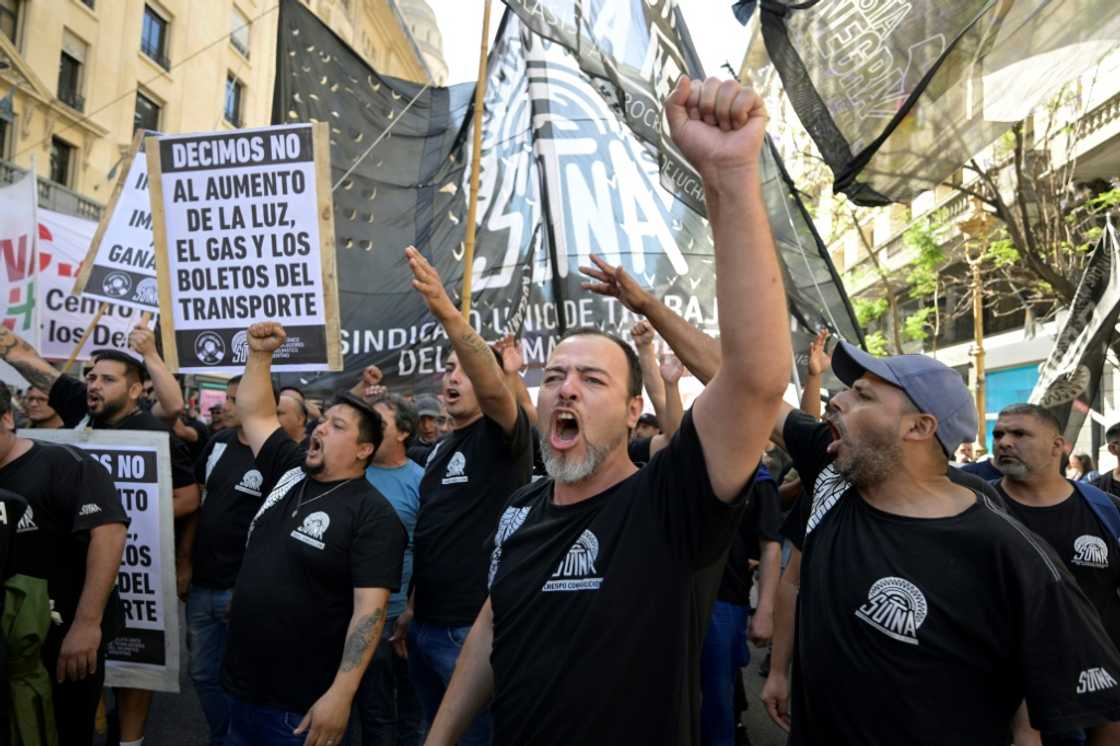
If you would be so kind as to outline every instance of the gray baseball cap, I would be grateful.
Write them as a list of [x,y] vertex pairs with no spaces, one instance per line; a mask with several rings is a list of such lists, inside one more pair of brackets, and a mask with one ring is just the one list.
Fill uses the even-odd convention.
[[439,401],[435,397],[428,395],[420,395],[415,398],[414,403],[419,417],[429,416],[437,418],[441,416],[441,409]]
[[938,421],[936,435],[945,453],[951,458],[962,442],[976,440],[978,421],[974,401],[960,374],[937,360],[923,355],[902,355],[890,357],[876,357],[844,341],[840,341],[833,352],[832,366],[834,374],[849,387],[865,373],[870,373],[901,389],[923,413],[933,415]]

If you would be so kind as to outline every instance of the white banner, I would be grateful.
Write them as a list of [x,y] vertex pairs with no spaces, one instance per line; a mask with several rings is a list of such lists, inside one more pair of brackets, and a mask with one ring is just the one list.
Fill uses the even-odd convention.
[[289,125],[228,132],[162,136],[148,143],[151,195],[163,307],[164,350],[171,369],[196,373],[240,373],[248,355],[245,329],[254,322],[270,320],[284,324],[288,340],[274,355],[273,369],[279,372],[340,370],[341,366],[337,317],[337,285],[334,273],[334,242],[325,130],[317,131],[310,125]]
[[[37,306],[40,322],[40,353],[45,359],[67,360],[102,303],[94,297],[70,295],[80,264],[98,226],[96,222],[41,209],[39,213],[39,291],[37,295]],[[141,312],[132,307],[107,304],[107,309],[77,356],[76,360],[89,360],[92,350],[109,349],[128,350],[128,335],[139,319]]]
[[141,146],[143,136],[138,132],[124,164],[125,171],[118,182],[102,219],[100,230],[82,253],[88,264],[74,286],[74,292],[118,305],[155,313],[159,306],[158,290],[146,156]]
[[0,187],[0,251],[3,257],[3,273],[0,277],[0,302],[4,310],[0,322],[37,349],[39,345],[35,300],[37,269],[36,255],[38,239],[36,219],[37,199],[36,177],[33,170],[9,186]]
[[18,433],[24,437],[78,447],[100,462],[113,478],[122,504],[131,520],[124,554],[118,575],[117,587],[124,607],[126,629],[108,644],[106,667],[106,687],[127,687],[179,693],[179,622],[175,567],[171,472],[168,433],[108,430],[28,430]]

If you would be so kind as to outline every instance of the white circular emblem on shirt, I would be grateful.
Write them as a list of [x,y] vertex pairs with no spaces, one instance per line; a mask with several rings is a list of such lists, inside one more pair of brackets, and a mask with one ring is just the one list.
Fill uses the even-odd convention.
[[241,485],[249,489],[255,490],[259,490],[263,483],[263,476],[257,469],[252,469],[244,473],[241,481]]
[[868,593],[868,601],[856,611],[856,616],[881,632],[896,640],[910,644],[918,645],[917,632],[928,615],[928,606],[923,593],[911,582],[901,578],[891,576],[882,578],[873,583]]
[[1104,569],[1108,569],[1108,548],[1103,539],[1092,535],[1082,535],[1074,541],[1074,551],[1073,564],[1084,566]]
[[300,529],[301,532],[316,539],[322,539],[330,524],[330,519],[329,515],[321,511],[317,511],[306,516]]

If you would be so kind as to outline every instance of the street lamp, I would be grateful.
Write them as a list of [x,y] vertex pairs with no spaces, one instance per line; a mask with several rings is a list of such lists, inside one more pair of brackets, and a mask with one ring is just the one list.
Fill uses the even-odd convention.
[[956,224],[964,239],[964,254],[971,271],[974,325],[974,343],[969,355],[973,358],[973,388],[979,424],[978,440],[980,449],[978,455],[986,453],[986,382],[984,340],[982,279],[981,266],[988,247],[988,237],[998,222],[983,206],[979,199],[973,198],[971,210],[967,218]]

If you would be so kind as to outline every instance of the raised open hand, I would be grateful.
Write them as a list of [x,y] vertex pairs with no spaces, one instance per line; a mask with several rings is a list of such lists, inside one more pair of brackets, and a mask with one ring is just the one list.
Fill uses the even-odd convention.
[[829,333],[827,329],[821,329],[814,340],[810,343],[808,359],[808,374],[815,376],[820,376],[831,367],[832,355],[826,352],[827,341],[829,337]]
[[594,267],[580,266],[580,272],[593,280],[581,283],[581,287],[598,294],[617,298],[628,310],[639,314],[651,297],[621,266],[613,267],[599,257],[591,256]]

